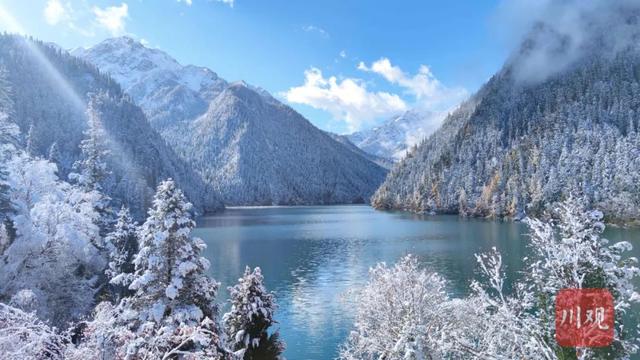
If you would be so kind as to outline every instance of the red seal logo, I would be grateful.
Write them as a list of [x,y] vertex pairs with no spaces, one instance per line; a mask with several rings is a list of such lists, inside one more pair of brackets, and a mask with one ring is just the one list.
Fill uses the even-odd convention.
[[614,336],[614,308],[613,297],[607,289],[563,289],[558,292],[556,299],[556,314],[555,318],[556,332],[556,340],[559,345],[565,347],[606,347],[612,343]]

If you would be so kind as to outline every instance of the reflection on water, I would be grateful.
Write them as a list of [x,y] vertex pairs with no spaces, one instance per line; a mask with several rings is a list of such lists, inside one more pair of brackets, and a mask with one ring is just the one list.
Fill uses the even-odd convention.
[[[450,284],[449,291],[454,295],[465,295],[469,282],[475,275],[475,254],[496,247],[502,252],[509,277],[514,279],[523,265],[522,258],[527,256],[526,237],[527,227],[520,223],[462,219],[455,216],[422,216],[400,212],[394,213],[375,211],[366,206],[324,206],[320,207],[277,207],[229,209],[222,214],[199,219],[195,235],[201,237],[208,245],[205,255],[212,263],[210,272],[221,284],[220,301],[227,299],[226,287],[233,284],[242,273],[245,265],[261,267],[269,289],[275,292],[280,307],[277,313],[281,333],[287,344],[286,357],[291,360],[306,359],[333,359],[351,327],[353,310],[348,290],[366,283],[369,268],[382,260],[392,264],[408,252],[416,255],[424,265],[445,276]],[[637,231],[614,229],[607,234],[611,240],[628,240],[637,245],[633,252],[639,254],[640,242]]]

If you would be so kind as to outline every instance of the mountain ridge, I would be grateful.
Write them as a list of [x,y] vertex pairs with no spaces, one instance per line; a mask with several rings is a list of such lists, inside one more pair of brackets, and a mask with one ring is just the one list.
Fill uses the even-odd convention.
[[[152,125],[184,160],[190,163],[215,188],[223,195],[224,201],[230,205],[292,205],[367,202],[386,175],[386,170],[359,153],[350,150],[311,124],[307,119],[276,99],[264,90],[241,81],[229,82],[216,76],[213,82],[195,81],[191,83],[206,84],[195,90],[187,86],[187,81],[180,77],[185,66],[180,65],[167,54],[147,48],[131,39],[117,37],[75,53],[116,78],[128,78],[124,87],[135,93],[131,97],[139,100]],[[155,58],[161,59],[158,64],[152,63]],[[207,68],[206,74],[216,74]],[[128,72],[135,72],[134,76],[128,77]]]

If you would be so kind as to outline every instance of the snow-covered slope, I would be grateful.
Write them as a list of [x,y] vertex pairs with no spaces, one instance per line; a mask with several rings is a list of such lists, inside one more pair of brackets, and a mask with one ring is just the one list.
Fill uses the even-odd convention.
[[193,165],[209,183],[220,191],[226,203],[231,205],[310,204],[366,202],[385,177],[386,170],[359,154],[350,150],[314,126],[302,116],[261,89],[253,87],[243,82],[227,83],[210,70],[193,66],[182,66],[165,53],[155,49],[150,49],[129,38],[117,38],[107,40],[89,49],[74,50],[73,53],[91,62],[123,84],[124,89],[141,105],[153,125],[177,153]]
[[254,204],[260,205],[281,204],[320,204],[366,202],[385,177],[386,170],[348,149],[315,127],[295,111],[272,98],[259,93],[241,82],[232,84],[210,104],[208,111],[179,132],[171,140],[180,154],[189,159],[224,197],[226,203],[235,205]]
[[117,201],[129,205],[137,216],[141,216],[145,213],[158,182],[169,177],[174,178],[189,197],[199,211],[214,210],[222,207],[220,200],[215,197],[214,192],[188,164],[177,156],[161,137],[150,125],[141,109],[124,96],[119,86],[110,78],[97,72],[94,67],[60,49],[18,36],[2,35],[0,39],[0,65],[6,72],[14,106],[12,115],[24,135],[29,135],[29,147],[34,156],[47,157],[51,146],[56,143],[61,157],[55,160],[63,177],[69,173],[73,164],[80,156],[79,144],[84,137],[83,131],[87,128],[86,107],[92,92],[99,100],[95,109],[100,115],[102,124],[108,137],[105,141],[109,146],[108,166],[111,174],[105,181],[104,190]]
[[[396,166],[373,198],[373,205],[379,208],[399,208],[420,211],[450,212],[482,216],[517,217],[546,210],[571,194],[584,197],[588,205],[600,208],[612,219],[628,221],[640,220],[640,48],[637,41],[640,37],[640,6],[636,3],[620,2],[619,7],[613,6],[603,24],[593,21],[601,15],[594,12],[574,42],[545,23],[536,26],[520,48],[497,74],[470,99],[444,121],[443,126]],[[630,41],[623,44],[619,32],[624,32]]]
[[180,120],[191,119],[205,112],[210,102],[227,87],[226,81],[218,77],[216,73],[204,67],[189,66],[183,66],[167,54],[157,49],[148,48],[129,37],[119,37],[106,40],[88,49],[80,48],[71,51],[71,54],[79,57],[93,64],[102,72],[107,73],[120,84],[122,88],[145,112],[155,128],[161,130],[166,126]]
[[418,144],[437,129],[446,115],[446,113],[438,112],[433,112],[413,109],[392,118],[388,120],[381,125],[371,129],[357,132],[347,136],[356,146],[369,153],[379,157],[397,161],[403,158],[409,149],[413,146]]

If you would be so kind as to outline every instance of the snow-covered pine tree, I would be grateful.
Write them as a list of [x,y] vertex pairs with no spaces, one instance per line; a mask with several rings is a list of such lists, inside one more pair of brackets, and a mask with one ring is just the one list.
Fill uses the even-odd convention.
[[61,159],[61,155],[59,147],[57,142],[55,140],[50,147],[49,149],[48,156],[48,160],[51,162],[59,165]]
[[15,237],[15,230],[10,215],[13,211],[13,206],[10,195],[10,187],[8,181],[8,171],[6,167],[6,162],[2,155],[0,155],[0,231],[0,255],[4,254],[4,251],[11,243]]
[[[13,211],[13,206],[10,195],[10,187],[8,181],[7,182],[9,173],[6,164],[7,164],[8,156],[3,149],[4,144],[0,143],[0,170],[0,256],[3,252],[3,250],[7,247],[14,237],[13,225],[10,216]],[[0,126],[0,137],[3,137],[2,128],[1,123]],[[4,114],[0,114],[0,123],[3,121],[2,116]]]
[[72,165],[76,172],[69,174],[69,178],[74,181],[86,191],[94,191],[100,195],[97,200],[93,205],[100,216],[98,225],[102,236],[106,236],[111,223],[113,215],[109,205],[111,200],[108,196],[102,193],[102,182],[109,173],[105,159],[109,152],[106,142],[106,134],[102,126],[99,114],[93,107],[93,101],[90,101],[87,111],[88,127],[84,133],[86,138],[80,143],[82,157]]
[[90,101],[87,111],[88,123],[88,128],[84,133],[86,138],[81,142],[80,147],[82,154],[82,158],[72,165],[77,172],[70,174],[70,177],[87,190],[100,190],[102,186],[101,183],[108,174],[107,166],[104,158],[109,153],[108,148],[105,143],[106,136],[101,123],[99,115],[93,108],[93,102]]
[[38,155],[38,146],[37,142],[36,129],[32,123],[29,128],[26,139],[25,144],[25,149],[28,154],[34,157]]
[[108,267],[105,273],[112,287],[112,297],[117,301],[123,297],[130,294],[130,290],[128,290],[134,270],[133,259],[138,250],[137,227],[130,215],[129,209],[123,206],[118,213],[116,222],[112,231],[107,236],[105,240],[106,246],[109,253],[108,258],[109,262]]
[[250,267],[246,267],[243,277],[239,279],[238,284],[228,288],[230,295],[231,310],[223,316],[224,325],[228,346],[236,355],[246,360],[268,359],[279,359],[286,346],[280,339],[277,331],[269,335],[268,331],[271,326],[276,323],[273,316],[277,306],[273,294],[267,291],[263,283],[263,276],[259,267],[251,271]]
[[206,246],[202,240],[190,236],[195,224],[190,211],[192,206],[171,179],[159,183],[148,218],[139,231],[140,249],[134,260],[135,270],[132,283],[129,288],[135,292],[130,298],[124,300],[121,305],[125,309],[124,313],[136,314],[127,320],[130,327],[136,330],[138,338],[129,345],[129,353],[142,357],[161,357],[170,358],[171,354],[187,354],[214,359],[224,357],[224,352],[219,343],[218,329],[214,321],[219,311],[215,301],[219,284],[205,275],[210,263],[200,255]]

